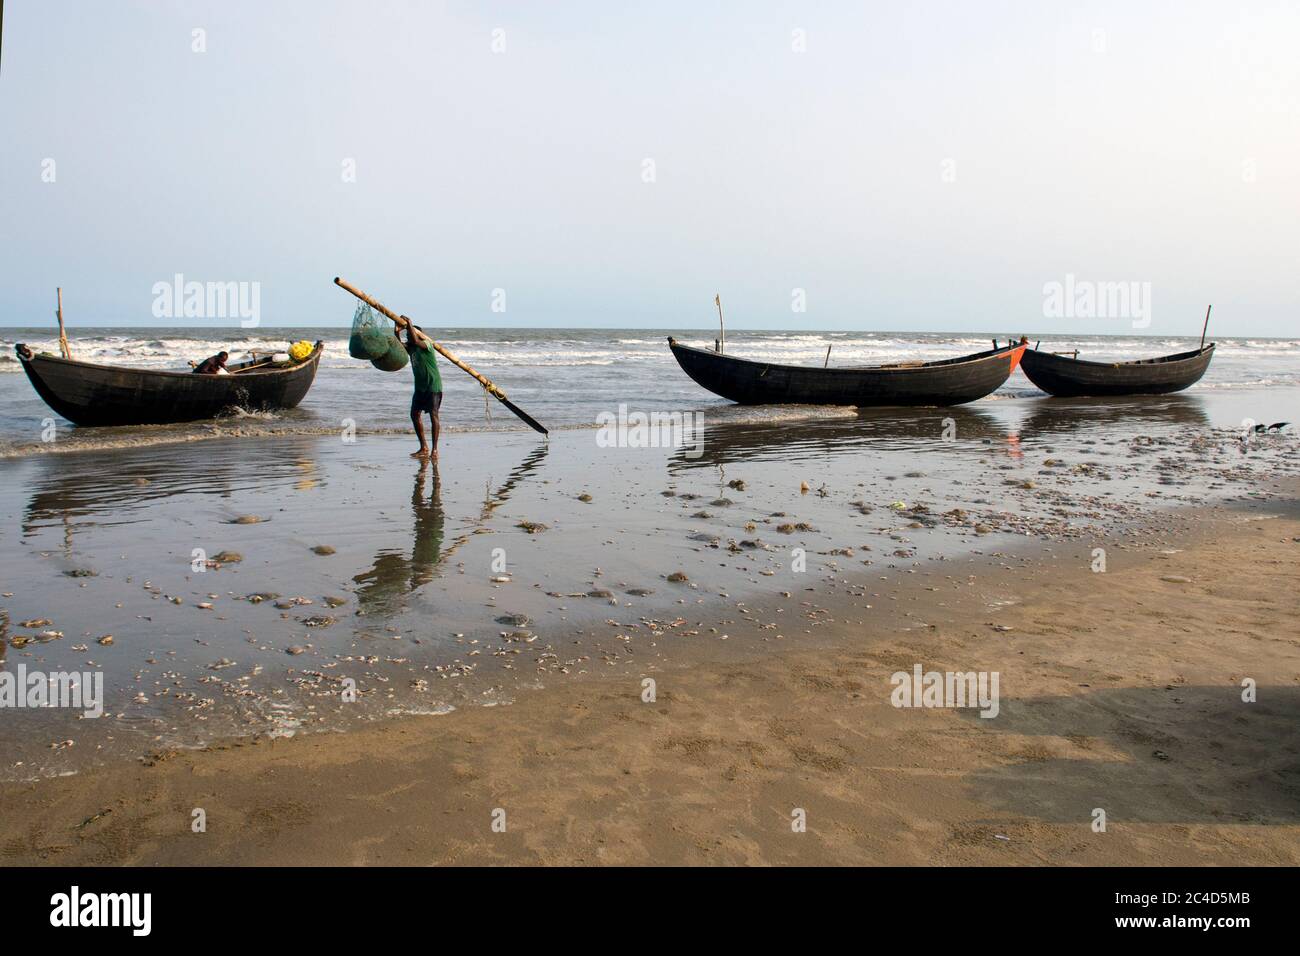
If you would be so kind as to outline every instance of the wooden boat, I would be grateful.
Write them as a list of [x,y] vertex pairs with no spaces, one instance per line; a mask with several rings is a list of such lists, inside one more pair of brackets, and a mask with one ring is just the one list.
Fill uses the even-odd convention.
[[739,358],[713,351],[682,345],[669,336],[669,348],[686,374],[707,390],[740,404],[811,404],[867,407],[878,406],[945,406],[966,403],[988,395],[1003,384],[1015,368],[1026,346],[1024,341],[965,356],[945,360],[873,366],[819,368],[776,364]]
[[1027,348],[1020,363],[1024,373],[1036,385],[1053,396],[1072,397],[1098,397],[1173,393],[1188,388],[1203,376],[1213,356],[1215,343],[1194,350],[1161,357],[1123,362],[1098,362],[1084,359]]
[[230,365],[228,375],[115,367],[35,353],[19,342],[14,349],[34,389],[55,412],[79,426],[131,425],[177,423],[216,417],[238,408],[250,411],[293,408],[301,402],[313,382],[324,344],[318,341],[306,359],[288,366],[268,364],[265,359]]

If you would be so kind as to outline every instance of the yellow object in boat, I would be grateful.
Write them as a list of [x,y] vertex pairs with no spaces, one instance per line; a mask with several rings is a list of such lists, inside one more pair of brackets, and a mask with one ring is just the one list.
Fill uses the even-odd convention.
[[308,341],[302,340],[292,345],[289,350],[290,357],[295,361],[302,361],[311,354],[313,347]]

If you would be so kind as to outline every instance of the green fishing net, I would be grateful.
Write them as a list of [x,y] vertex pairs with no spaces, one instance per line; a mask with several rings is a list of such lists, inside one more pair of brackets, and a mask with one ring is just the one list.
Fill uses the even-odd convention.
[[355,312],[349,342],[349,353],[353,358],[370,361],[375,367],[385,371],[399,371],[409,363],[409,357],[403,345],[397,337],[389,320],[376,314],[368,305],[361,303]]
[[399,371],[409,363],[409,356],[404,346],[395,336],[391,336],[389,349],[383,356],[371,359],[372,365],[381,370],[390,372]]

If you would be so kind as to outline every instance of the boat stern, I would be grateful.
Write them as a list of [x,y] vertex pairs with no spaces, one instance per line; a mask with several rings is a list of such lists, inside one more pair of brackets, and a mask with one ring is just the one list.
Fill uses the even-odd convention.
[[1023,338],[1020,342],[1010,353],[1010,363],[1008,373],[1014,372],[1019,365],[1026,349],[1028,345],[1027,339]]

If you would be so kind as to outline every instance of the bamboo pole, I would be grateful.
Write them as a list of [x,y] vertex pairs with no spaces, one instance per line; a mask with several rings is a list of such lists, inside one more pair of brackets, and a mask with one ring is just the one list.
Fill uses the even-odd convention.
[[723,316],[723,312],[720,300],[720,294],[715,294],[715,303],[718,310],[720,322],[720,344],[718,350],[720,354],[725,353],[725,324]]
[[59,330],[59,346],[62,357],[66,359],[71,359],[71,354],[65,331],[62,303],[61,287],[57,287],[57,309],[56,313]]
[[1200,348],[1204,349],[1205,340],[1208,328],[1208,324],[1210,317],[1210,312],[1212,308],[1212,304],[1207,306],[1207,310],[1200,343]]
[[832,346],[828,345],[824,362],[824,368],[828,367],[829,357],[831,350]]
[[[505,392],[487,378],[452,353],[442,345],[431,339],[434,348],[449,361],[471,376],[488,392],[533,429],[543,434],[548,434],[548,430],[508,399]],[[404,328],[411,322],[408,318],[393,312],[381,303],[339,277],[334,277],[334,283],[395,322],[398,331]]]

